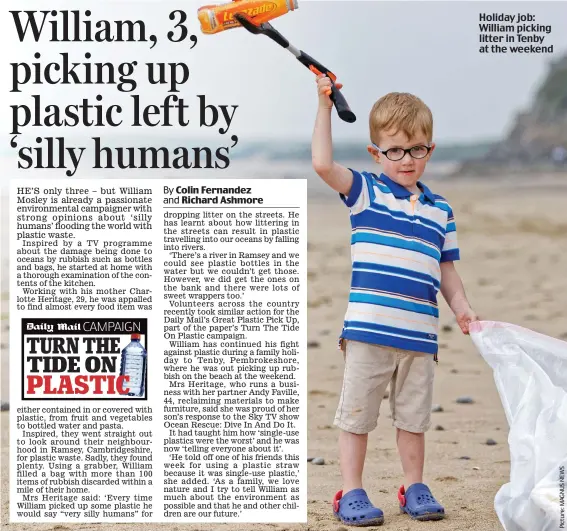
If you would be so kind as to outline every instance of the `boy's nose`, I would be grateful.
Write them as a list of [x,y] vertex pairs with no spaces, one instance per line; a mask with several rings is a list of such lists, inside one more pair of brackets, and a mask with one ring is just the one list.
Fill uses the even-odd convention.
[[409,154],[405,154],[403,158],[399,160],[399,162],[402,166],[403,167],[413,167],[414,163],[414,161]]

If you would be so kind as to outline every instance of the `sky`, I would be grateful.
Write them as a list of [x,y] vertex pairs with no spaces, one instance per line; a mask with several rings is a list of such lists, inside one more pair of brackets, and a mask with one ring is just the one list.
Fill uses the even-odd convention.
[[[299,9],[272,21],[273,25],[297,47],[304,50],[335,72],[344,86],[343,92],[358,119],[353,125],[333,119],[334,139],[359,139],[368,137],[368,114],[374,102],[385,93],[392,91],[412,92],[423,99],[432,110],[435,122],[434,137],[447,142],[471,142],[502,137],[511,125],[515,113],[526,108],[547,70],[552,55],[496,55],[479,53],[479,13],[530,13],[536,17],[535,23],[553,26],[543,44],[553,45],[556,57],[567,51],[567,2],[543,2],[315,1],[299,0]],[[91,19],[144,19],[149,32],[158,35],[158,45],[151,51],[148,44],[67,44],[62,48],[45,40],[15,44],[15,32],[10,17],[3,17],[2,35],[11,42],[5,53],[10,61],[32,61],[34,52],[41,51],[43,59],[57,59],[60,51],[67,51],[78,61],[84,60],[84,53],[91,52],[94,60],[105,61],[185,61],[190,69],[190,78],[180,93],[190,105],[193,121],[182,133],[191,136],[214,134],[196,125],[197,94],[205,94],[209,103],[239,106],[228,134],[237,134],[242,139],[305,139],[311,136],[317,104],[315,77],[289,53],[264,36],[255,36],[242,29],[233,29],[213,36],[200,33],[196,12],[203,2],[186,1],[180,2],[96,2]],[[80,96],[104,95],[105,101],[129,103],[131,96],[119,94],[114,87],[44,87],[40,88],[45,103],[66,104]],[[167,15],[175,9],[183,9],[188,15],[187,29],[198,36],[198,45],[168,43],[165,37],[172,25]],[[27,101],[39,88],[28,85],[21,96],[4,98],[0,113],[0,121],[7,126],[12,120],[10,104]],[[166,94],[163,88],[141,83],[139,92],[144,102],[160,104]],[[145,135],[172,134],[167,129],[146,128],[136,131]],[[53,0],[49,7],[77,9],[77,3]],[[45,3],[28,1],[25,9],[45,9]],[[20,1],[8,0],[7,7],[22,9]],[[11,72],[5,61],[2,65],[4,82]],[[77,130],[73,133],[91,135],[92,130]]]

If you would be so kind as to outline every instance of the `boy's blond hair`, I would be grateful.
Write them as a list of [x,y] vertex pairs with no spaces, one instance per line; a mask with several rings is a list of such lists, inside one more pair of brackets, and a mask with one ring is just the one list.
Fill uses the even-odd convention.
[[425,135],[429,143],[432,141],[433,131],[433,119],[431,111],[427,105],[418,97],[408,93],[392,92],[380,98],[374,105],[370,113],[369,121],[371,141],[377,145],[380,141],[380,133],[387,132],[395,134],[401,131],[410,139],[421,133]]

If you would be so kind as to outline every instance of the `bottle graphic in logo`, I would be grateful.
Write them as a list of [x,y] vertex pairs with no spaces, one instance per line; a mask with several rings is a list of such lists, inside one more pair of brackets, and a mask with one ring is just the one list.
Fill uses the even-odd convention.
[[129,388],[128,396],[143,396],[145,391],[145,381],[147,358],[147,353],[140,341],[140,334],[136,333],[131,333],[131,342],[122,350],[121,361],[120,375],[129,377],[127,382],[125,381],[123,385],[124,388]]

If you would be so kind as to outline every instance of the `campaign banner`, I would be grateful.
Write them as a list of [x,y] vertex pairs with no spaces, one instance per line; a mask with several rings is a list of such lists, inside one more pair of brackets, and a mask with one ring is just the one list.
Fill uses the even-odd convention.
[[50,399],[65,400],[104,399],[108,400],[125,399],[147,399],[147,350],[148,344],[147,319],[96,319],[47,318],[43,319],[22,319],[21,334],[22,372],[22,400]]

